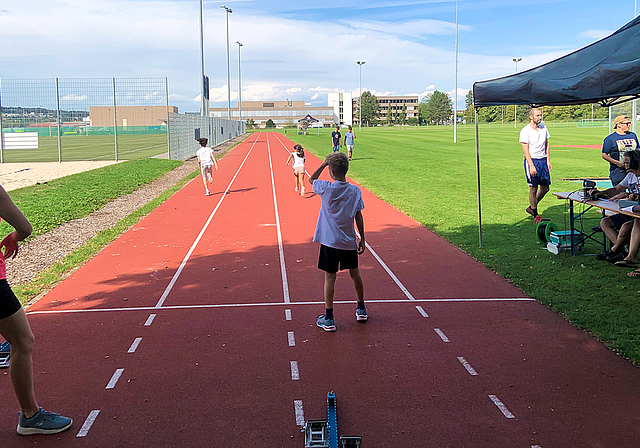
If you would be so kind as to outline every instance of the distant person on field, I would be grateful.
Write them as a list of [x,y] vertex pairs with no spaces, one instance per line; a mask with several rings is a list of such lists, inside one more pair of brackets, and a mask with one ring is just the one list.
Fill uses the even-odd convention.
[[[364,285],[358,266],[358,256],[365,251],[364,219],[361,211],[364,207],[360,189],[346,181],[346,176],[349,166],[348,158],[345,153],[329,154],[325,160],[309,179],[315,193],[321,198],[321,205],[313,241],[321,244],[318,264],[318,268],[325,271],[324,284],[325,313],[317,318],[317,326],[329,332],[336,331],[333,310],[334,286],[338,270],[348,269],[353,283],[357,298],[357,305],[355,316],[357,321],[367,321],[368,316],[364,301]],[[328,165],[329,173],[334,182],[317,179]],[[354,225],[354,219],[360,235],[360,241],[357,243]]]
[[0,217],[16,229],[3,239],[0,243],[0,334],[10,343],[10,376],[19,405],[21,409],[17,431],[20,435],[45,434],[54,434],[67,430],[73,424],[71,419],[52,412],[48,412],[39,406],[36,400],[34,390],[33,365],[32,355],[34,343],[34,337],[25,313],[6,279],[6,269],[5,258],[17,256],[18,250],[18,242],[23,240],[31,234],[32,226],[22,213],[16,206],[4,189],[0,185]]
[[212,184],[213,180],[212,174],[214,165],[216,170],[218,170],[218,166],[212,148],[207,147],[208,139],[206,138],[200,138],[196,141],[200,142],[201,147],[196,153],[201,172],[203,182],[205,189],[205,196],[210,196],[210,192],[208,188],[208,184]]
[[550,176],[550,172],[552,168],[549,158],[549,139],[550,135],[546,126],[542,123],[542,110],[533,107],[529,112],[530,123],[521,130],[519,139],[524,153],[524,165],[525,173],[529,187],[529,205],[526,209],[526,212],[533,216],[536,223],[542,222],[542,218],[538,212],[538,204],[548,192],[551,181]]
[[614,118],[614,127],[615,131],[604,139],[602,149],[602,158],[606,161],[610,163],[610,170],[609,177],[613,186],[618,185],[625,177],[627,173],[623,163],[623,157],[626,152],[636,149],[640,146],[636,134],[630,131],[631,123],[629,117],[620,115]]
[[300,195],[304,197],[305,191],[304,181],[305,171],[305,155],[304,150],[302,146],[297,143],[294,147],[295,151],[290,153],[286,163],[287,167],[293,157],[294,162],[292,166],[293,170],[293,174],[295,178],[295,190],[297,193],[300,189]]
[[348,126],[348,132],[345,133],[344,141],[344,145],[347,149],[348,153],[348,159],[351,160],[353,151],[355,138],[355,134],[352,130],[352,126]]
[[339,152],[341,145],[341,134],[339,131],[339,127],[340,126],[336,125],[334,130],[331,135],[332,139],[332,145],[333,153]]

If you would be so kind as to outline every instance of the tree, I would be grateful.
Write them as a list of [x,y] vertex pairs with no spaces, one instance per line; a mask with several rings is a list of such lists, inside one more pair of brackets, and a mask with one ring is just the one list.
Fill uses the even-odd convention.
[[435,90],[434,92],[428,95],[426,106],[426,121],[436,124],[444,124],[452,118],[453,110],[451,100],[448,94]]
[[466,122],[469,123],[474,123],[474,113],[473,94],[472,90],[469,90],[466,96],[465,100],[465,104],[466,108],[465,113]]
[[249,129],[254,129],[255,127],[255,123],[253,119],[252,118],[248,118],[250,119],[246,120],[246,128]]
[[427,95],[420,100],[418,107],[418,115],[420,123],[427,123],[427,102],[429,98]]
[[275,124],[272,119],[268,119],[266,122],[266,128],[274,128],[276,127]]
[[419,119],[416,117],[409,117],[407,121],[409,126],[415,126],[419,124]]
[[404,125],[407,121],[406,104],[403,104],[403,106],[401,112],[398,114],[397,119],[398,124]]
[[[377,98],[368,91],[364,91],[361,96],[359,100],[359,108],[361,107],[361,113],[362,125],[370,126],[377,123],[380,113],[380,109],[379,104]],[[358,114],[357,116],[360,116],[360,109],[357,110]]]

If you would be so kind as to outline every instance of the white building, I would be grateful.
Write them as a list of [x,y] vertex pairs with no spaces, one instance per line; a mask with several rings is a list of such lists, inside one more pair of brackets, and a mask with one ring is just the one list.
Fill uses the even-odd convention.
[[352,96],[351,92],[333,92],[328,94],[328,106],[333,108],[334,115],[339,118],[339,125],[353,125],[353,119]]

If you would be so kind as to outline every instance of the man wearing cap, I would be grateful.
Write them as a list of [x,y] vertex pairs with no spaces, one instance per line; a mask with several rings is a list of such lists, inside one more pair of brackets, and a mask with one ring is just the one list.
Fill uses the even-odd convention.
[[615,131],[604,139],[602,150],[602,158],[606,161],[610,163],[610,174],[609,176],[613,186],[618,185],[625,177],[627,173],[623,163],[624,154],[629,151],[636,149],[640,146],[636,134],[630,131],[631,121],[629,117],[621,115],[614,118],[614,127]]

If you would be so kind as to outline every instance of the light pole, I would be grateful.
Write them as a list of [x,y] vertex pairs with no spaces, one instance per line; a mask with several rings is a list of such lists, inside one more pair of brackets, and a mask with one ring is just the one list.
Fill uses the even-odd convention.
[[208,106],[208,92],[206,92],[206,84],[204,62],[204,50],[203,27],[203,0],[200,0],[199,23],[200,40],[201,60],[201,116],[205,116],[209,114],[207,112]]
[[[632,132],[636,133],[637,123],[637,101],[635,98],[632,102]],[[634,0],[634,19],[637,15],[637,0]]]
[[244,45],[240,42],[236,40],[236,44],[238,44],[238,71],[239,93],[238,107],[239,113],[239,120],[242,121],[241,112],[241,47]]
[[361,130],[361,119],[362,99],[362,81],[361,83],[362,75],[362,67],[365,63],[365,61],[357,61],[358,66],[359,64],[360,80],[359,89],[360,91],[358,103],[359,113],[359,130]]
[[228,119],[231,120],[230,96],[230,64],[229,41],[229,23],[228,21],[229,13],[233,13],[232,9],[224,5],[219,6],[226,11],[226,24],[227,40],[226,38],[227,44],[227,64],[228,86]]
[[455,72],[454,101],[454,143],[458,142],[457,141],[457,110],[458,94],[457,90],[458,82],[458,6],[459,2],[456,0],[456,27],[455,50]]
[[[517,105],[514,105],[514,128],[517,128]],[[518,62],[522,60],[522,58],[513,58],[513,60],[515,63],[515,70],[516,74],[518,72],[517,67]]]

